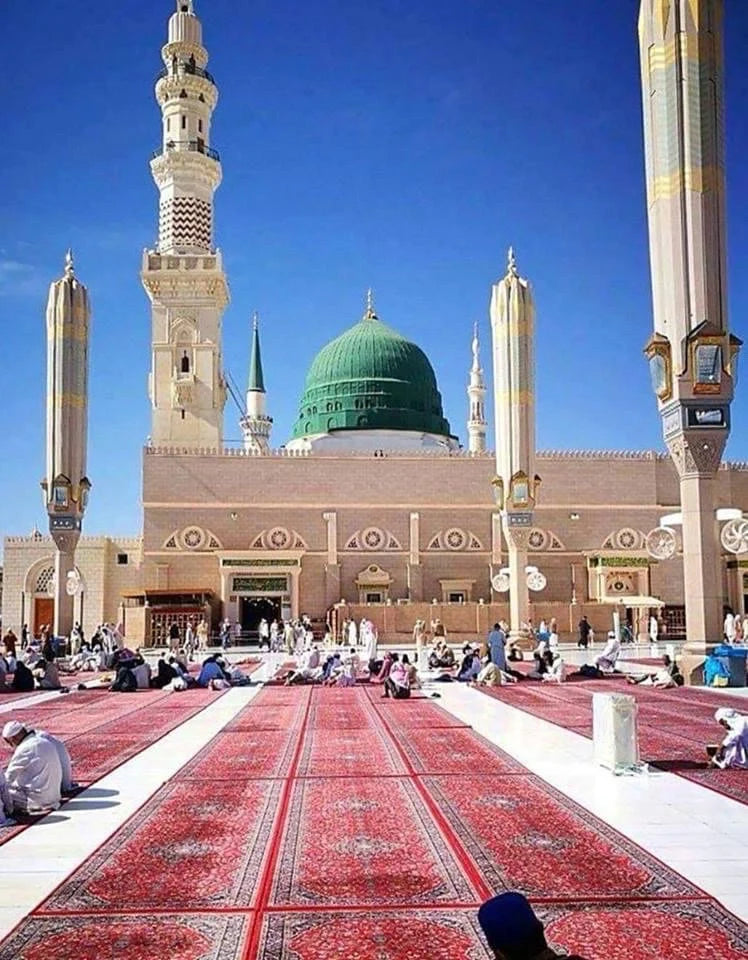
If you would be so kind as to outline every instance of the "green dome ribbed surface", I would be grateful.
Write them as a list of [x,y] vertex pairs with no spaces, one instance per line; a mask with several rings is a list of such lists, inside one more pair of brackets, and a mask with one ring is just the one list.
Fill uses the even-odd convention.
[[382,322],[369,310],[363,319],[323,348],[311,364],[292,437],[296,438],[339,430],[384,429],[416,431],[449,437],[450,425],[443,415],[442,403],[433,369],[425,353],[416,345]]

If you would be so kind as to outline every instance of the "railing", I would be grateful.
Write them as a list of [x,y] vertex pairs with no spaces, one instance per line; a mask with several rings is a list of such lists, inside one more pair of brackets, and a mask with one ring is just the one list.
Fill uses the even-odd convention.
[[[201,77],[205,79],[216,86],[216,82],[213,76],[206,70],[188,61],[178,64],[183,70],[185,74],[193,75]],[[156,75],[156,82],[168,76],[178,76],[173,67],[165,67]]]
[[197,140],[179,141],[168,140],[165,145],[153,152],[151,159],[155,159],[167,152],[175,150],[185,150],[191,152],[198,152],[209,157],[217,162],[220,162],[220,155],[218,151],[206,145],[201,141]]

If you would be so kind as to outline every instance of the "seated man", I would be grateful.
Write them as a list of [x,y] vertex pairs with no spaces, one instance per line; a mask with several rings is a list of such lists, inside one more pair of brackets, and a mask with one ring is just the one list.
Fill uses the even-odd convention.
[[12,680],[12,689],[16,692],[30,692],[34,690],[35,684],[33,675],[30,669],[21,661],[17,661],[15,670]]
[[637,678],[630,674],[626,678],[630,684],[640,684],[657,687],[661,689],[683,685],[683,678],[678,669],[676,662],[672,660],[668,655],[663,655],[663,666],[654,673],[649,673]]
[[9,692],[12,688],[9,681],[9,676],[6,663],[2,657],[0,657],[0,693],[5,692]]
[[33,731],[28,729],[20,721],[11,721],[5,724],[2,734],[3,738],[14,750],[5,772],[8,794],[11,804],[8,814],[19,813],[42,815],[58,808],[61,800],[62,768],[57,750],[54,744]]
[[[542,924],[535,915],[527,899],[521,894],[513,892],[506,892],[487,901],[479,908],[478,919],[489,946],[497,960],[556,960],[562,956],[548,947]],[[584,960],[576,955],[570,956],[564,953],[567,960]]]
[[560,683],[565,681],[566,675],[565,663],[560,655],[554,654],[553,650],[549,650],[545,656],[546,670],[541,679],[545,682],[555,682]]
[[488,658],[484,658],[482,668],[476,678],[476,683],[480,685],[495,686],[518,682],[517,677],[508,673],[500,668]]
[[454,667],[455,661],[454,653],[443,638],[435,638],[435,643],[434,648],[430,654],[428,662],[431,669],[446,668]]
[[507,660],[514,662],[518,662],[523,660],[523,652],[515,639],[509,639],[507,642]]
[[394,654],[392,658],[392,665],[388,675],[384,682],[384,689],[383,698],[387,698],[391,696],[395,699],[405,699],[410,697],[410,681],[408,665],[400,661],[397,654]]
[[542,680],[549,669],[549,658],[552,664],[552,655],[549,650],[542,654],[533,653],[534,663],[533,669],[527,675],[527,679],[538,680]]
[[734,708],[719,708],[715,714],[715,718],[720,725],[726,729],[727,733],[719,747],[707,747],[707,752],[710,757],[710,763],[722,769],[748,769],[748,716],[739,714]]
[[36,730],[35,732],[38,737],[47,741],[52,744],[57,753],[60,762],[62,775],[61,780],[61,792],[63,795],[71,793],[78,788],[78,784],[74,782],[72,772],[72,763],[70,755],[64,742],[53,735],[43,730]]
[[594,661],[594,665],[603,673],[609,674],[615,672],[616,668],[616,664],[621,650],[621,644],[614,631],[609,631],[608,633],[606,646],[602,652]]
[[286,685],[300,683],[315,682],[321,678],[322,674],[322,669],[320,665],[321,658],[318,647],[316,645],[311,649],[301,655],[298,668],[289,675],[286,680]]
[[467,644],[463,649],[463,659],[456,679],[461,682],[472,682],[476,680],[482,668],[481,660],[478,651]]
[[224,672],[221,666],[217,661],[217,655],[211,655],[203,662],[202,667],[197,679],[197,685],[206,689],[213,680],[225,680]]
[[43,690],[61,690],[62,686],[60,680],[58,668],[54,659],[49,660],[42,658],[37,664],[34,670],[34,675],[37,677],[39,688]]

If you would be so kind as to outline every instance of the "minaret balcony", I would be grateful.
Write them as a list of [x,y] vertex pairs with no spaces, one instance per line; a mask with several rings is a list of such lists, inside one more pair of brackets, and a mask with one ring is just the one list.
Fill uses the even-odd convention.
[[218,151],[208,146],[202,140],[197,139],[193,140],[183,140],[178,141],[170,140],[164,145],[153,152],[151,160],[157,159],[159,157],[170,152],[194,152],[202,154],[217,162],[220,162],[220,155]]
[[172,66],[163,68],[156,76],[155,81],[157,83],[162,79],[171,76],[178,76],[180,72],[189,75],[197,76],[206,80],[215,86],[217,86],[216,82],[212,74],[205,69],[187,60],[185,63],[177,64],[176,69]]

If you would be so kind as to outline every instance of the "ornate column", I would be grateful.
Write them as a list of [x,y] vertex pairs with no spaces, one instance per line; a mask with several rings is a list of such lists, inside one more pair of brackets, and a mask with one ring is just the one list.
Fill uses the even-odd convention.
[[87,291],[74,275],[72,253],[68,251],[63,279],[51,283],[46,314],[47,338],[47,396],[46,475],[41,484],[49,520],[49,529],[56,546],[54,635],[69,637],[74,620],[74,598],[80,586],[75,568],[75,552],[91,485],[86,475],[88,391],[88,354],[90,309]]
[[337,545],[337,512],[331,511],[322,514],[327,526],[327,551],[325,571],[325,590],[326,604],[328,608],[339,602],[341,598],[340,573]]
[[409,599],[416,602],[423,600],[423,571],[420,562],[420,514],[412,511],[409,518],[409,552],[407,572]]
[[496,475],[493,481],[495,499],[501,513],[503,531],[507,542],[510,585],[510,630],[514,637],[526,637],[529,617],[529,590],[527,582],[528,541],[539,484],[535,471],[534,319],[534,305],[529,281],[519,276],[513,251],[510,247],[506,275],[493,286],[490,308],[493,348],[496,445]]
[[730,404],[733,397],[739,340],[729,334],[727,313],[723,97],[723,0],[642,0],[639,24],[654,332],[646,348],[666,442],[680,479],[688,658],[683,676],[699,680],[699,668],[710,643],[719,642],[722,632],[722,563],[715,518],[715,479],[730,428]]

